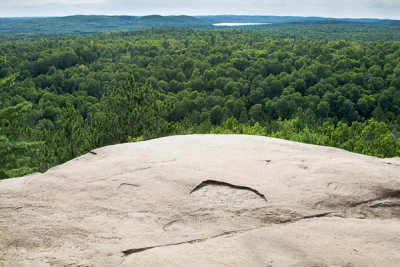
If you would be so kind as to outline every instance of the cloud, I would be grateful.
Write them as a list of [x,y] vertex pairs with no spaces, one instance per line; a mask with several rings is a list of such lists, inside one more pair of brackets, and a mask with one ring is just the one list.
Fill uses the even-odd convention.
[[38,6],[59,5],[59,6],[68,5],[84,5],[101,4],[107,2],[107,0],[17,0],[15,1],[7,1],[5,2],[1,1],[0,3],[0,7],[15,7]]

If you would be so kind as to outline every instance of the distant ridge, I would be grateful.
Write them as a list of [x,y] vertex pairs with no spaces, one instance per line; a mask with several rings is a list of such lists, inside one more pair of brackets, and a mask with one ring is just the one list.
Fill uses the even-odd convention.
[[244,23],[248,22],[255,23],[280,23],[297,22],[301,22],[332,21],[338,21],[361,22],[365,23],[386,22],[391,22],[395,20],[380,19],[366,18],[357,19],[351,18],[338,18],[316,17],[310,17],[288,16],[260,16],[238,15],[213,15],[211,16],[195,16],[196,18],[207,21],[211,23]]
[[358,19],[347,18],[343,19],[318,17],[267,16],[225,15],[201,16],[188,16],[184,15],[174,16],[162,16],[158,15],[140,16],[117,16],[95,15],[73,15],[75,16],[57,17],[7,18],[0,18],[0,40],[12,40],[24,38],[68,34],[81,34],[127,30],[133,30],[153,28],[179,28],[210,29],[214,28],[212,24],[223,23],[264,23],[273,24],[273,27],[283,27],[291,23],[311,25],[311,26],[324,24],[325,25],[357,25],[377,28],[388,27],[397,29],[400,25],[400,20],[371,19],[370,18]]
[[119,30],[130,30],[167,27],[170,28],[204,28],[211,27],[210,23],[201,19],[189,16],[166,16],[154,15],[138,17],[136,16],[116,16],[94,15],[74,15],[76,16],[56,17],[34,18],[0,18],[0,37],[6,35],[14,35],[15,37],[22,36],[26,37],[65,34],[79,34],[114,31]]

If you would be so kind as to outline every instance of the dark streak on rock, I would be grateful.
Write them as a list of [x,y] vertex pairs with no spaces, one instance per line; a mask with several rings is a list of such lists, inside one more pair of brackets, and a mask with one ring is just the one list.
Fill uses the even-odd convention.
[[240,233],[244,232],[261,228],[262,227],[256,227],[258,228],[243,229],[241,230],[229,231],[213,236],[204,238],[196,239],[174,243],[167,244],[163,245],[159,245],[147,247],[138,248],[130,249],[122,251],[125,257],[126,256],[136,253],[156,248],[173,246],[185,244],[190,244],[204,242],[210,239],[217,238],[223,236]]
[[88,153],[95,155],[97,155],[97,152],[93,151],[91,151]]
[[381,200],[394,198],[399,199],[400,199],[400,190],[381,190],[380,194],[379,192],[379,197],[363,201],[351,203],[348,205],[351,207],[355,207],[363,204],[367,204],[373,202]]
[[389,191],[389,190],[381,193],[381,198],[399,198],[400,200],[400,190],[391,190]]
[[246,190],[250,191],[256,194],[262,198],[266,201],[268,201],[267,200],[263,194],[252,188],[244,186],[236,185],[231,184],[229,183],[213,180],[208,180],[204,181],[194,188],[190,193],[191,194],[196,191],[200,189],[205,186],[209,185],[213,185],[226,186],[237,189]]
[[119,188],[125,185],[127,186],[131,186],[138,187],[140,186],[136,184],[126,183],[121,183],[119,186]]
[[372,208],[376,208],[383,207],[381,208],[391,207],[395,207],[400,206],[400,203],[386,202],[382,203],[375,203],[368,206]]
[[[161,246],[154,246],[152,247],[148,247],[133,249],[131,249],[123,251],[121,252],[125,255],[123,256],[127,256],[131,254],[144,251],[150,249],[158,247],[163,247]],[[168,246],[167,244],[166,246]]]
[[323,213],[316,214],[305,216],[304,215],[301,219],[317,218],[321,217],[325,217],[325,216],[330,214],[333,212],[325,212]]
[[389,162],[383,162],[384,164],[391,165],[395,166],[400,167],[400,165],[398,164],[393,163]]
[[376,201],[381,200],[380,198],[373,198],[375,199],[371,199],[363,201],[349,203],[349,207],[355,207],[365,204]]
[[[130,249],[122,251],[124,255],[124,256],[128,256],[132,254],[141,252],[152,249],[164,247],[175,246],[185,244],[201,243],[215,238],[237,234],[266,227],[268,225],[261,225],[261,226],[253,228],[243,229],[224,232],[220,234],[209,237],[196,239],[168,244],[151,246],[147,247],[138,248]],[[333,212],[324,212],[326,213],[321,213],[305,216],[304,216],[297,218],[292,218],[285,220],[280,221],[279,224],[292,223],[305,219],[324,217],[327,215],[331,214]],[[173,220],[171,223],[174,222]]]

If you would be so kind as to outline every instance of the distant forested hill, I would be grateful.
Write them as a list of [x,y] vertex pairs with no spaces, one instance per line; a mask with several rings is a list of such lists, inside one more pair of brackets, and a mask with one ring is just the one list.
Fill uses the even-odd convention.
[[182,28],[205,29],[221,29],[221,27],[214,27],[214,23],[272,23],[268,25],[237,27],[242,30],[259,31],[277,37],[291,37],[305,39],[336,40],[340,39],[349,40],[379,41],[377,40],[391,41],[400,40],[400,21],[371,19],[340,19],[316,17],[265,16],[237,16],[229,15],[207,16],[166,16],[152,15],[143,17],[129,16],[78,16],[35,18],[0,18],[0,40],[15,40],[19,39],[54,35],[81,34],[153,28]]
[[257,31],[265,33],[275,37],[281,37],[314,40],[336,40],[359,41],[400,41],[400,24],[396,21],[380,21],[364,22],[357,20],[350,21],[342,20],[316,20],[314,21],[305,21],[281,23],[277,24],[246,27],[242,27],[242,29]]
[[59,17],[37,18],[0,18],[0,39],[7,40],[17,39],[27,37],[34,37],[50,35],[69,34],[80,34],[102,32],[107,32],[119,30],[128,30],[165,27],[172,28],[204,28],[212,25],[210,23],[200,19],[188,16],[163,16],[155,15],[139,17],[133,16],[87,16],[80,15],[76,16]]
[[346,18],[340,19],[334,18],[312,17],[271,16],[244,16],[222,15],[216,16],[198,16],[195,17],[207,21],[212,24],[223,23],[271,23],[267,25],[243,26],[234,27],[237,29],[249,31],[258,31],[275,37],[298,38],[296,39],[338,40],[359,41],[357,40],[370,41],[396,41],[400,40],[400,21],[394,20],[372,19],[356,19]]
[[340,21],[348,21],[369,23],[384,22],[393,21],[391,20],[369,19],[362,19],[340,18],[342,19],[335,18],[313,17],[308,17],[286,16],[260,16],[238,15],[215,15],[211,16],[197,16],[195,17],[204,20],[206,20],[212,23],[244,23],[248,22],[259,23],[274,23],[274,24],[278,23],[299,22],[308,22],[333,21],[331,20]]

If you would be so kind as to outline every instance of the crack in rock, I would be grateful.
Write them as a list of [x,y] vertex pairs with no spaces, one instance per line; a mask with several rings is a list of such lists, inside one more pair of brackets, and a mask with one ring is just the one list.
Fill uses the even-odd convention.
[[201,189],[206,186],[214,185],[219,186],[224,186],[229,187],[234,189],[245,190],[249,191],[254,193],[266,201],[268,201],[267,200],[263,194],[262,194],[258,191],[250,187],[245,186],[235,185],[229,183],[213,180],[208,180],[204,181],[194,188],[190,193],[191,194]]
[[[193,239],[185,241],[160,245],[151,246],[138,248],[128,249],[121,252],[125,255],[123,256],[128,256],[132,254],[138,253],[149,250],[157,248],[167,247],[180,245],[187,244],[199,243],[207,241],[211,239],[212,239],[224,236],[228,236],[246,232],[263,228],[268,226],[270,224],[264,224],[260,226],[252,228],[242,229],[229,231],[219,234],[208,237],[203,238]],[[293,219],[285,220],[277,224],[279,224],[294,223],[304,219],[317,218],[325,217],[326,216],[332,213],[333,212],[323,212],[325,213],[320,213],[304,216],[297,218]]]
[[380,200],[382,199],[380,198],[373,198],[375,199],[371,199],[362,201],[349,203],[349,207],[356,207],[361,205],[366,204]]
[[383,202],[374,203],[370,204],[369,207],[374,208],[383,208],[392,207],[396,207],[400,206],[400,202],[398,202],[398,203],[385,200],[381,201]]
[[139,185],[130,183],[121,183],[119,186],[120,189],[122,186],[128,186],[139,187]]
[[315,214],[301,217],[300,220],[305,219],[313,218],[317,218],[324,217],[332,213],[333,212],[325,212],[323,213]]
[[162,245],[158,245],[146,247],[130,249],[122,251],[125,257],[126,256],[136,253],[137,253],[152,249],[164,247],[175,246],[185,244],[189,244],[205,242],[205,241],[223,236],[227,236],[229,235],[236,234],[249,231],[252,230],[258,229],[263,227],[265,226],[260,226],[262,227],[259,227],[247,229],[236,230],[224,232],[220,234],[209,237],[203,238],[195,239],[179,242],[166,244]]

